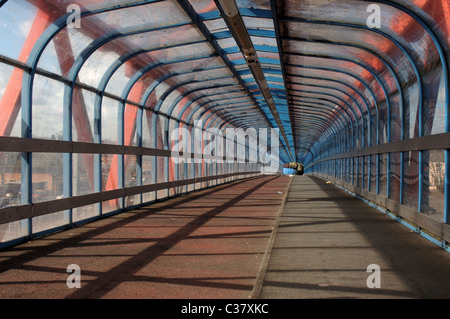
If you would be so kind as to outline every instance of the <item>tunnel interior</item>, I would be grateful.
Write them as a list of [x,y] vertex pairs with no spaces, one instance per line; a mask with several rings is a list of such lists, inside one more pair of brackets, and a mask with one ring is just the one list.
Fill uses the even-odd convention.
[[244,178],[281,173],[284,163],[302,162],[306,173],[328,180],[385,209],[418,228],[425,230],[446,243],[449,239],[449,170],[450,128],[449,119],[450,3],[446,0],[340,0],[116,0],[112,1],[90,0],[2,0],[0,7],[0,245],[5,247],[82,223],[172,197]]

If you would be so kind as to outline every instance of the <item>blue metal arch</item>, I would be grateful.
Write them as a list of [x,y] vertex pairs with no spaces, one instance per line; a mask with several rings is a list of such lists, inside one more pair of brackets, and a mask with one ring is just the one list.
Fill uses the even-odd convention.
[[[320,55],[310,55],[306,54],[289,52],[285,52],[285,54],[297,56],[302,56],[311,57],[341,61],[353,63],[359,66],[369,72],[374,78],[381,88],[384,94],[387,110],[387,123],[390,123],[390,108],[389,95],[385,87],[380,79],[371,68],[366,67],[365,65],[357,61],[350,59]],[[387,129],[387,138],[389,142],[390,140],[390,127],[388,124]]]
[[[334,90],[339,92],[346,96],[353,101],[358,108],[360,114],[361,124],[364,125],[364,120],[362,111],[355,99],[350,95],[343,91],[334,87],[331,87],[323,85],[317,85],[302,83],[290,82],[288,83],[299,85],[316,88],[320,88],[330,90]],[[300,90],[296,89],[291,89],[292,92],[296,92],[309,93],[328,96],[335,98],[340,101],[347,106],[347,107],[351,112],[352,113],[354,118],[355,124],[357,124],[358,117],[352,107],[345,101],[339,97],[335,95],[330,93],[326,93],[322,91],[317,92],[315,91]]]
[[[374,28],[370,28],[366,26],[348,23],[325,21],[308,20],[299,18],[286,17],[282,19],[287,21],[302,22],[316,24],[321,24],[333,26],[339,26],[357,29],[362,29],[366,31],[373,32],[382,36],[390,40],[397,47],[401,50],[410,63],[413,69],[416,76],[417,81],[419,88],[419,112],[422,112],[423,106],[423,84],[421,75],[415,62],[411,55],[399,41],[390,35],[378,29]],[[378,133],[377,136],[378,139]]]
[[[309,127],[304,125],[304,130],[312,130],[322,135],[324,134],[329,138],[336,139],[339,135],[340,128],[338,123],[341,121],[335,121],[331,122],[329,118],[324,115],[323,112],[306,111],[302,112],[302,117],[307,118],[308,123],[313,126]],[[316,142],[314,140],[310,140],[308,147],[313,148]],[[303,136],[301,134],[302,128],[299,131],[300,136]]]
[[[393,7],[405,13],[411,17],[423,27],[425,31],[429,34],[435,45],[439,55],[443,71],[444,77],[445,102],[446,108],[445,126],[446,132],[450,132],[450,81],[449,77],[450,71],[446,55],[440,40],[439,39],[428,24],[414,12],[403,6],[394,2],[382,0],[375,0],[373,2],[382,4]],[[450,223],[450,202],[449,198],[450,194],[450,149],[445,149],[445,181],[446,179],[445,188],[445,198],[446,198],[444,210],[444,219],[445,223]],[[419,195],[419,199],[418,210],[421,211],[421,199]],[[423,182],[422,181],[423,177],[419,177],[421,181],[418,187],[422,187]],[[422,161],[423,152],[420,152],[420,161]],[[423,163],[422,162],[420,171],[422,173]],[[421,194],[420,189],[419,194]]]
[[[367,83],[357,76],[349,72],[343,71],[338,69],[323,67],[316,67],[299,64],[287,64],[285,65],[301,68],[316,70],[320,70],[330,72],[340,73],[352,78],[353,78],[364,86],[364,87],[372,98],[373,104],[377,115],[375,119],[377,124],[375,125],[376,137],[376,144],[379,144],[379,110],[378,101],[374,93]],[[370,146],[372,144],[371,139],[371,130],[368,130],[368,141]],[[370,114],[370,110],[368,107],[367,111],[368,121],[369,125],[371,122],[370,119],[371,119]]]
[[[288,76],[305,78],[310,79],[320,80],[326,82],[334,82],[345,86],[356,93],[356,95],[360,98],[364,105],[365,109],[367,113],[366,114],[368,115],[370,111],[369,106],[366,100],[359,91],[354,88],[354,87],[343,81],[338,80],[329,78],[319,77],[315,77],[302,75],[288,74]],[[365,145],[365,131],[364,129],[362,130],[363,136],[363,142],[362,147],[366,146]],[[370,117],[367,121],[368,126],[368,130],[370,130],[370,124],[371,126]],[[364,115],[364,114],[361,109],[361,114]],[[356,99],[354,102],[356,103]]]
[[[343,112],[338,110],[333,107],[330,107],[328,104],[317,102],[301,101],[291,104],[293,105],[299,107],[297,106],[308,107],[314,107],[314,111],[320,111],[318,110],[328,111],[332,111],[336,110],[342,117],[346,118],[347,122],[347,124],[351,126],[353,130],[353,124],[350,116],[347,112]],[[340,123],[342,124],[341,130],[345,130],[346,126],[344,122]],[[341,117],[336,117],[337,121]]]
[[[310,130],[319,134],[329,137],[337,136],[338,131],[334,126],[336,124],[329,121],[329,118],[325,117],[322,113],[317,113],[317,115],[313,115],[312,113],[305,113],[305,117],[311,118],[307,121],[312,125],[308,126],[305,126],[299,129],[299,134],[302,130],[306,131]],[[314,142],[315,141],[311,141],[312,144],[307,146],[312,147]],[[315,138],[317,136],[309,136]]]
[[[325,106],[315,103],[306,102],[307,103],[294,103],[292,104],[298,108],[298,109],[302,109],[302,111],[301,115],[308,114],[317,114],[315,115],[321,114],[327,119],[331,119],[325,115],[327,114],[323,112],[322,111],[328,112],[326,111],[334,110],[334,108],[329,108],[326,104]],[[344,113],[338,111],[339,115],[334,118],[335,122],[337,123],[336,125],[337,129],[335,133],[338,135],[338,132],[341,131],[345,130],[346,125],[344,121],[339,117],[341,116],[345,118],[345,117]],[[329,126],[331,127],[333,123],[334,122],[328,122]]]
[[[312,39],[301,39],[301,41],[304,41],[316,43],[321,43],[342,46],[346,46],[355,48],[360,49],[374,56],[384,64],[391,74],[397,86],[399,92],[400,100],[401,120],[401,138],[403,141],[405,132],[404,131],[405,125],[404,120],[405,122],[405,113],[404,115],[405,110],[404,108],[405,100],[402,86],[396,73],[390,64],[380,55],[378,53],[363,46],[349,43],[345,43],[333,41],[333,42],[329,41]],[[297,40],[291,38],[293,41]]]

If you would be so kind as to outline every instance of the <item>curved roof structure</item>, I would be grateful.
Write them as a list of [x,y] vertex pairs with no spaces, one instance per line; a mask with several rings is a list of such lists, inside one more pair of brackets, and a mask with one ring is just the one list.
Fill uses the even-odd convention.
[[[127,100],[139,107],[156,111],[179,120],[202,120],[231,123],[237,127],[273,127],[279,129],[284,161],[295,160],[304,161],[313,149],[335,131],[347,127],[353,134],[354,146],[361,147],[399,140],[409,137],[432,134],[436,105],[426,105],[437,100],[428,76],[437,72],[446,75],[448,54],[448,5],[446,1],[167,1],[30,1],[2,1],[1,14],[2,22],[2,63],[12,66],[13,62],[30,69],[23,80],[21,98],[25,99],[22,108],[33,108],[44,75],[68,83],[63,94],[58,90],[46,98],[55,104],[73,106],[77,87],[82,86],[101,97],[94,102],[94,108],[101,108],[103,95],[110,93],[115,100]],[[4,114],[2,136],[11,132],[17,112],[11,104]],[[431,112],[425,123],[416,127],[411,115],[426,109]],[[47,137],[55,133],[39,127],[32,135]],[[95,134],[86,127],[85,138],[95,141]],[[57,111],[61,121],[63,116],[61,106]],[[442,124],[437,130],[444,132],[446,128]],[[439,111],[443,117],[445,108]]]
[[[351,161],[352,169],[361,169],[369,177],[360,179],[360,187],[372,183],[371,175],[381,162],[360,164],[357,158],[378,154],[387,155],[386,175],[391,178],[391,154],[426,150],[437,145],[448,153],[449,111],[450,5],[447,0],[196,0],[70,0],[2,0],[0,4],[0,137],[17,138],[26,145],[12,147],[4,146],[0,151],[16,153],[16,164],[21,162],[21,204],[32,203],[39,165],[31,169],[31,153],[57,153],[50,161],[65,163],[60,170],[63,197],[140,185],[135,183],[136,170],[127,170],[130,161],[141,168],[151,156],[167,156],[171,131],[176,128],[220,129],[234,128],[259,130],[270,128],[278,130],[280,164],[294,161],[303,162],[310,171],[335,169],[331,161]],[[158,165],[166,168],[161,180],[152,174],[153,182],[168,182],[178,179],[165,158],[148,161],[154,171]],[[83,171],[87,180],[85,190],[78,189],[73,178],[75,169]],[[25,143],[28,139],[53,141],[37,146]],[[422,158],[412,154],[410,159],[423,166]],[[399,164],[399,176],[404,174],[403,159]],[[119,174],[106,173],[118,166]],[[84,158],[84,165],[75,161],[79,156]],[[107,154],[120,154],[117,161]],[[434,135],[431,140],[419,139]],[[387,195],[392,191],[387,183]]]

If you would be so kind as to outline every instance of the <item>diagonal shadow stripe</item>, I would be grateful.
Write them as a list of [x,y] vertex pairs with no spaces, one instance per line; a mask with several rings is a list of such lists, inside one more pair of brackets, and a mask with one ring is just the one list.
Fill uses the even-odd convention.
[[197,217],[193,220],[173,233],[160,240],[156,243],[104,273],[96,279],[91,281],[71,294],[66,298],[100,298],[116,287],[122,282],[130,280],[136,272],[149,264],[181,241],[189,237],[194,232],[206,223],[226,209],[240,202],[259,189],[263,186],[279,178],[279,176],[266,179],[242,193],[234,197],[225,203]]
[[[178,201],[168,200],[167,204],[159,207],[138,208],[140,212],[123,219],[118,220],[107,225],[95,228],[86,232],[67,238],[63,239],[51,244],[30,248],[25,245],[21,245],[9,248],[7,251],[16,252],[18,251],[29,250],[29,251],[20,255],[0,261],[0,273],[5,272],[11,269],[20,268],[22,265],[42,257],[47,256],[62,249],[69,247],[74,247],[83,243],[81,242],[108,232],[112,230],[134,222],[140,219],[163,211],[170,208],[174,208],[183,204],[200,199],[205,196],[211,195],[223,190],[231,188],[244,183],[249,180],[262,178],[257,177],[238,181],[235,181],[225,185],[220,185],[210,190],[201,190],[196,194],[192,193]],[[93,224],[87,224],[89,228]],[[114,217],[112,216],[105,219]]]

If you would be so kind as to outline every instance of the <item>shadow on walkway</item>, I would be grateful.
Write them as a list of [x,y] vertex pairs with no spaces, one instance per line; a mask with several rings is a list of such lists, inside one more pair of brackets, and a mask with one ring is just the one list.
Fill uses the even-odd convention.
[[[0,252],[0,298],[157,298],[161,299],[180,298],[248,298],[252,291],[257,274],[289,183],[289,177],[266,176],[240,181],[193,193],[107,218]],[[68,276],[67,265],[78,264],[81,270],[81,288],[69,289],[66,283]]]
[[[450,298],[450,256],[445,251],[344,191],[315,177],[307,176],[295,176],[281,218],[266,275],[260,295],[261,298]],[[368,265],[377,264],[380,268],[381,288],[368,288],[367,281],[372,272],[367,272]]]

